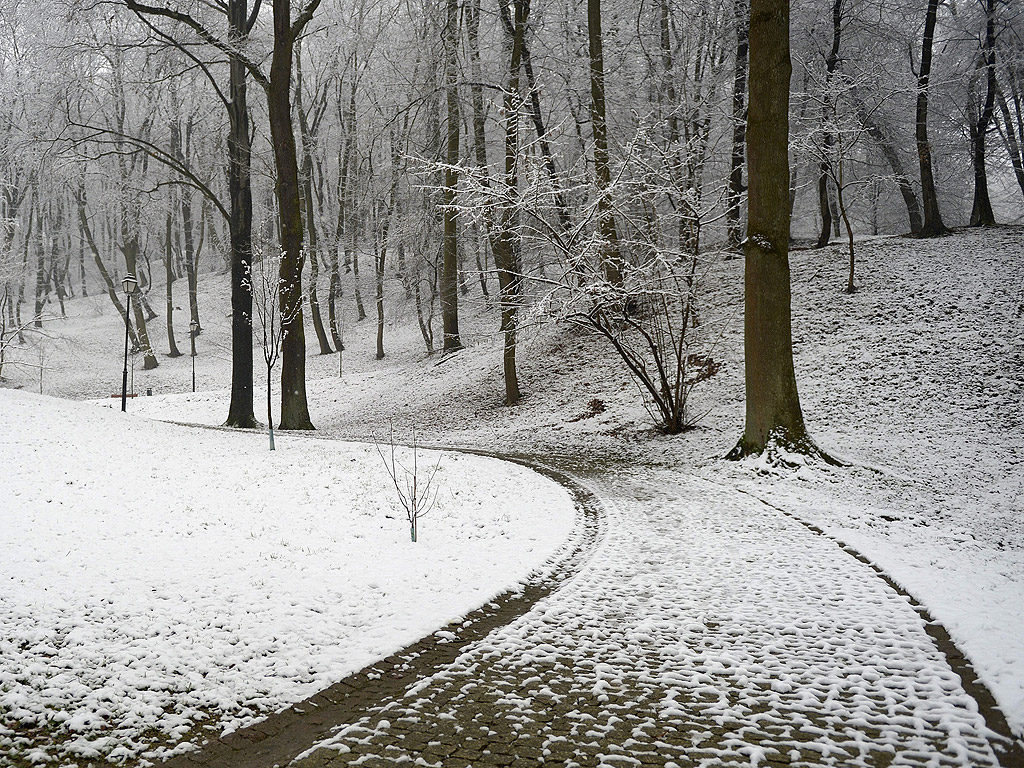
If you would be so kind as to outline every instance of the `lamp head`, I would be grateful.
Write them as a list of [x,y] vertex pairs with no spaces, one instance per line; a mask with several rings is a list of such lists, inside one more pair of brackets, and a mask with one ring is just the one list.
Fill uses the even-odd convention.
[[128,295],[132,295],[136,292],[138,285],[138,280],[133,274],[129,273],[122,279],[122,284],[123,292]]

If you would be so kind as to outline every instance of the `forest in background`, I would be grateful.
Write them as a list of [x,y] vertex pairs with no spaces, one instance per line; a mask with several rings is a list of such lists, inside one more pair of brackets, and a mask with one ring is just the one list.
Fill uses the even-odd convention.
[[[231,272],[235,363],[229,424],[252,426],[253,325],[270,369],[281,357],[282,427],[311,427],[305,404],[306,325],[310,351],[328,354],[343,347],[342,301],[354,306],[358,320],[377,323],[376,355],[386,355],[385,317],[395,293],[413,308],[426,354],[459,350],[458,301],[488,300],[500,309],[507,403],[517,402],[516,335],[523,314],[579,325],[605,337],[639,383],[659,427],[671,433],[688,427],[688,391],[715,372],[701,309],[701,284],[717,263],[740,250],[745,219],[749,9],[745,2],[597,2],[326,0],[295,8],[234,0],[170,4],[53,2],[31,5],[5,0],[0,11],[0,220],[0,354],[45,332],[66,298],[105,291],[119,313],[126,313],[119,281],[131,272],[142,284],[129,331],[148,368],[185,350],[189,333],[202,333],[197,284],[208,272]],[[1019,218],[1024,184],[1024,49],[1019,8],[1008,2],[856,2],[791,3],[790,233],[814,247],[839,239],[849,244],[848,292],[857,289],[854,234],[942,234],[948,227]],[[188,310],[175,317],[174,283],[189,296]]]

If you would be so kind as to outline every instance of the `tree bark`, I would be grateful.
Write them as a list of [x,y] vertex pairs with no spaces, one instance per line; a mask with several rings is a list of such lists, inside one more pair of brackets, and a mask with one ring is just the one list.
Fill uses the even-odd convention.
[[385,357],[384,342],[385,317],[384,298],[384,283],[389,229],[392,210],[387,206],[382,216],[375,216],[374,219],[382,219],[375,222],[379,230],[375,237],[376,245],[374,261],[375,273],[376,340],[376,359],[380,360]]
[[[225,426],[252,428],[259,426],[254,414],[254,387],[252,318],[253,304],[251,277],[252,271],[252,230],[253,208],[251,186],[251,141],[247,100],[247,70],[239,56],[229,56],[228,147],[228,187],[230,200],[229,217],[232,329],[232,375],[229,408]],[[247,0],[229,0],[228,15],[229,36],[234,40],[242,40],[247,34]]]
[[515,200],[518,194],[518,170],[519,148],[520,73],[524,37],[529,10],[529,0],[512,0],[514,15],[510,44],[509,65],[505,80],[503,107],[505,118],[505,134],[504,203],[500,209],[499,220],[493,246],[495,262],[498,271],[501,323],[503,338],[503,372],[506,405],[516,405],[521,398],[516,367],[517,312],[522,282],[520,263],[521,238]]
[[193,224],[191,206],[191,195],[184,188],[181,197],[181,208],[184,254],[184,265],[189,301],[190,324],[194,322],[197,327],[196,333],[201,333],[201,324],[199,318],[197,286],[196,251],[193,230]]
[[[819,174],[817,184],[818,200],[821,225],[815,248],[822,248],[828,245],[831,237],[833,219],[829,197],[828,180],[828,164],[822,161],[819,165]],[[831,144],[827,136],[825,140],[826,144]]]
[[986,29],[983,50],[986,75],[986,92],[985,101],[975,124],[971,126],[972,152],[972,159],[974,174],[974,193],[971,217],[969,222],[971,226],[993,226],[996,222],[989,195],[986,167],[986,137],[994,112],[996,89],[995,9],[995,0],[986,0]]
[[164,263],[165,267],[165,302],[166,325],[168,337],[169,357],[173,358],[180,357],[182,353],[177,348],[174,334],[173,321],[173,284],[174,280],[173,263],[172,220],[173,205],[169,205],[166,220],[165,243]]
[[587,0],[588,43],[591,101],[591,120],[593,139],[593,154],[598,197],[597,202],[598,228],[600,239],[601,266],[606,281],[614,285],[621,285],[623,278],[621,270],[621,256],[618,235],[611,200],[611,174],[608,148],[603,49],[603,38],[601,22],[601,0]]
[[734,0],[734,22],[736,37],[732,107],[732,146],[726,214],[729,245],[733,248],[738,248],[742,240],[742,230],[740,222],[741,203],[744,190],[743,179],[744,151],[747,116],[746,96],[749,40],[749,0]]
[[776,443],[803,452],[814,450],[806,433],[796,385],[792,349],[790,276],[788,254],[790,220],[788,200],[789,178],[788,151],[789,120],[788,109],[791,68],[789,45],[789,0],[751,0],[749,95],[749,119],[747,133],[748,193],[748,233],[745,243],[745,312],[744,331],[746,402],[745,430],[730,458],[762,453]]
[[[308,410],[305,371],[305,342],[302,299],[303,235],[296,145],[291,116],[291,79],[296,31],[291,22],[291,0],[273,0],[274,43],[269,80],[266,86],[268,110],[277,176],[275,190],[280,220],[281,250],[279,303],[282,333],[281,358],[281,396],[280,429],[313,429]],[[316,1],[303,12],[309,14],[316,5]]]
[[303,101],[303,86],[301,56],[301,43],[296,43],[296,66],[295,105],[299,123],[302,152],[302,172],[301,177],[306,227],[309,239],[310,283],[308,289],[310,312],[321,355],[334,354],[327,336],[320,309],[318,297],[319,260],[315,210],[314,206],[313,177],[312,136],[308,117],[305,111]]
[[444,48],[444,86],[446,98],[446,164],[442,194],[443,222],[442,257],[440,288],[443,330],[443,353],[447,354],[463,348],[459,331],[458,304],[458,292],[457,213],[454,207],[459,177],[458,170],[460,134],[460,123],[457,84],[457,46],[458,0],[446,0],[446,20],[443,34]]
[[948,230],[942,220],[934,181],[931,146],[927,131],[929,101],[928,90],[931,71],[932,53],[939,0],[928,0],[925,24],[922,42],[922,52],[918,78],[918,90],[916,102],[916,141],[920,168],[924,214],[924,220],[920,233],[920,237],[933,237],[946,234]]

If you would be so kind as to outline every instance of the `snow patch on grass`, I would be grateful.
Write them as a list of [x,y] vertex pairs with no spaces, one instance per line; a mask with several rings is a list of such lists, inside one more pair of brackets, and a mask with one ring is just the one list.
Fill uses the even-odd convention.
[[[437,506],[421,523],[420,542],[412,544],[402,511],[375,448],[281,435],[276,452],[268,452],[263,435],[190,429],[23,393],[0,391],[0,466],[4,466],[0,553],[0,750],[40,757],[116,758],[164,754],[155,744],[191,738],[199,722],[230,731],[313,693],[487,601],[543,564],[573,528],[573,505],[565,490],[525,468],[489,459],[447,454],[440,459]],[[436,453],[424,451],[420,461],[436,462]],[[411,467],[407,450],[399,449],[398,458]]]

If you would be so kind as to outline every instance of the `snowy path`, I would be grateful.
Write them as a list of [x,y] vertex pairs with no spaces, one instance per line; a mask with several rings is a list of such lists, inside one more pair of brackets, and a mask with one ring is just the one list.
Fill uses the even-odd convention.
[[584,481],[607,505],[607,537],[579,575],[524,616],[468,648],[453,664],[343,727],[329,743],[297,763],[304,768],[347,765],[382,766],[412,761],[451,768],[472,765],[536,765],[539,759],[561,765],[717,765],[721,764],[826,765],[996,765],[983,718],[908,603],[867,567],[791,519],[756,502],[678,472],[640,468],[617,476],[593,473]]

